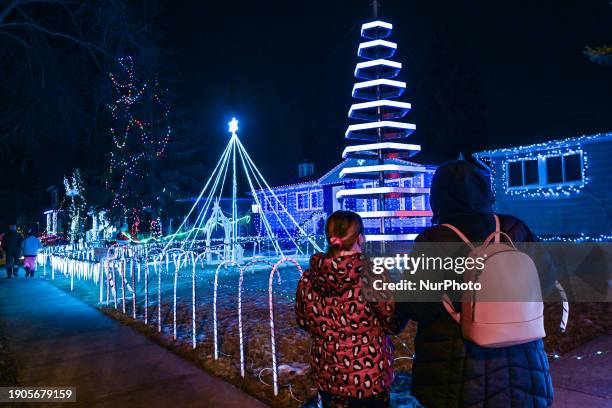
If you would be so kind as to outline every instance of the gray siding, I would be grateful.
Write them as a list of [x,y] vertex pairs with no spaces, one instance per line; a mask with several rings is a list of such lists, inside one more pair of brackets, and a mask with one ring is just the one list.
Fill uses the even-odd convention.
[[612,232],[612,141],[604,141],[599,143],[591,143],[583,145],[582,149],[587,155],[588,166],[586,170],[587,183],[582,190],[567,197],[536,197],[528,197],[507,194],[503,179],[503,174],[506,158],[493,158],[492,163],[495,176],[493,182],[496,195],[496,210],[501,213],[512,214],[526,222],[535,234],[542,235],[559,235],[563,236],[583,234],[593,236]]

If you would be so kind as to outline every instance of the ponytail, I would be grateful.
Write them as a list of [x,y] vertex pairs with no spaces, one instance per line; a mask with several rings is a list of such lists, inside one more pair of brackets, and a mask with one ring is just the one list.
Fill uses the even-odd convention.
[[327,220],[325,227],[325,231],[328,244],[328,248],[326,254],[327,257],[336,257],[343,251],[349,251],[358,240],[360,235],[364,233],[364,227],[362,219],[356,212],[340,210],[333,213]]

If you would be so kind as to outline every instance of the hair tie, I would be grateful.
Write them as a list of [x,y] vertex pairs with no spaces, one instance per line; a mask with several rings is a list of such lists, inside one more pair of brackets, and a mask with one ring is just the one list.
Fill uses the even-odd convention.
[[343,243],[343,241],[341,238],[337,237],[331,237],[329,241],[332,246],[334,245],[338,245],[338,246],[342,247]]

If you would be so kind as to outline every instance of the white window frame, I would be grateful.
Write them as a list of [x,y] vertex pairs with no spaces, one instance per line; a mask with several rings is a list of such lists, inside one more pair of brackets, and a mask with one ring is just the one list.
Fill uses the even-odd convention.
[[[577,150],[559,154],[554,154],[507,160],[503,163],[506,177],[505,186],[507,191],[528,190],[551,187],[583,185],[585,177],[584,160],[584,154],[583,150]],[[565,180],[565,156],[580,155],[580,167],[581,179],[573,181],[564,181],[559,183],[547,183],[547,171],[546,160],[555,157],[561,157],[562,177]],[[524,184],[525,176],[525,169],[524,162],[528,160],[537,160],[538,164],[538,183],[528,185],[510,186],[510,176],[509,167],[510,163],[521,162],[521,173],[522,181]]]
[[[295,202],[296,202],[295,206],[297,211],[309,211],[310,209],[310,190],[302,190],[304,191],[299,191],[295,193]],[[299,196],[302,195],[306,195],[306,205],[304,208],[300,208],[299,205]]]
[[[276,207],[276,211],[283,211],[281,204],[282,203],[286,209],[287,207],[287,194],[285,193],[281,193],[283,194],[276,194],[277,200],[276,199],[275,201],[273,196],[274,204]],[[284,198],[284,202],[283,203],[281,198]]]
[[[314,190],[309,190],[309,208],[312,210],[318,210],[324,208],[324,202],[323,204],[324,199],[323,194],[323,189],[316,189]],[[320,192],[320,205],[316,207],[313,206],[312,198],[312,194],[313,194],[317,195],[317,199]]]

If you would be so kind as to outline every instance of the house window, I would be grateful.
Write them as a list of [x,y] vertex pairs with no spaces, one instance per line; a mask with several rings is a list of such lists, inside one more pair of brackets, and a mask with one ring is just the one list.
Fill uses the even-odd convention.
[[[358,200],[362,203],[361,204],[364,212],[365,211],[376,211],[377,207],[376,201],[373,199],[364,199],[366,198]],[[366,182],[368,183],[363,183],[360,187],[360,188],[367,189],[372,188],[376,186],[376,183],[372,182]]]
[[271,202],[270,197],[264,194],[263,193],[260,197],[260,203],[262,208],[263,206],[263,211],[266,212],[272,212],[270,204]]
[[535,185],[539,184],[539,167],[538,160],[534,159],[535,160],[527,160],[523,161],[523,184],[527,186],[530,185]]
[[509,162],[507,165],[508,183],[508,187],[516,187],[524,185],[523,180],[523,172],[522,161],[517,161],[513,162]]
[[564,156],[565,182],[582,181],[582,159],[580,154],[572,154]]
[[283,211],[283,206],[286,210],[287,206],[287,195],[285,194],[279,194],[275,196],[277,197],[277,199],[273,199],[277,211]]
[[573,184],[583,181],[583,159],[582,152],[562,155],[562,154],[543,157],[509,161],[506,164],[507,188],[519,188],[544,187],[548,185]]
[[547,184],[555,184],[563,182],[563,165],[561,156],[554,156],[546,158],[546,164]]
[[310,192],[310,208],[314,210],[315,209],[319,209],[323,208],[323,191],[321,190],[315,190]]
[[582,157],[580,153],[573,153],[567,155],[555,156],[546,158],[547,179],[547,184],[573,183],[582,181]]
[[287,203],[287,194],[276,194],[276,198],[271,194],[268,195],[262,195],[260,201],[264,209],[264,212],[282,211],[281,203],[286,209]]
[[303,192],[297,192],[296,195],[296,208],[299,210],[308,210],[309,208],[309,193],[310,192],[307,191]]

